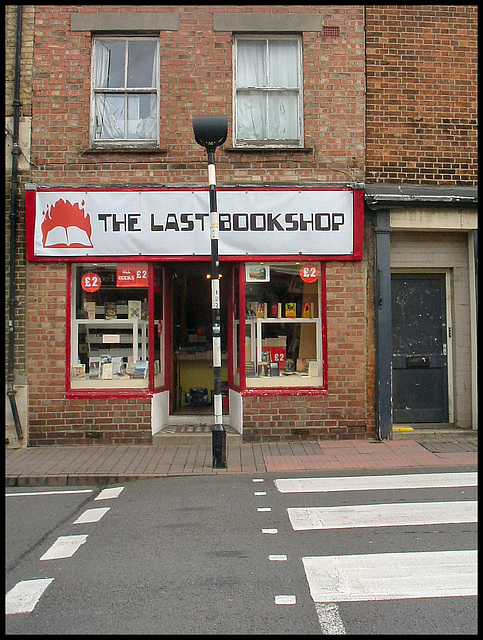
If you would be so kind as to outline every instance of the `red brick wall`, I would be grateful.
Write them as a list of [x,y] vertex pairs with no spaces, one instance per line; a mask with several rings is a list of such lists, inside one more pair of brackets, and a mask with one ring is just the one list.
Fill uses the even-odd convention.
[[476,186],[477,171],[477,5],[440,5],[366,5],[367,114],[366,143],[366,182],[391,182],[469,186]]
[[[364,6],[347,5],[185,5],[38,5],[36,13],[33,86],[32,182],[49,186],[135,186],[206,183],[206,153],[193,140],[192,117],[198,115],[227,115],[229,122],[228,142],[217,151],[217,184],[341,184],[364,181],[364,111],[365,107]],[[231,149],[232,103],[232,33],[213,31],[213,13],[320,13],[324,25],[341,29],[338,37],[325,37],[321,31],[303,33],[305,149],[285,151],[240,151]],[[179,31],[161,31],[161,150],[155,152],[89,151],[89,114],[91,65],[91,35],[87,32],[70,32],[70,15],[79,11],[84,13],[109,12],[125,14],[144,12],[179,13]],[[371,285],[363,263],[330,263],[327,272],[328,294],[328,396],[315,397],[245,398],[245,425],[247,436],[252,425],[265,425],[260,416],[269,414],[278,430],[274,437],[300,437],[326,437],[364,437],[374,432],[373,333],[367,293]],[[104,442],[144,442],[150,440],[150,400],[96,399],[70,400],[65,397],[65,357],[66,269],[64,264],[29,264],[29,331],[30,443],[37,444],[89,442],[85,432],[102,430]],[[285,419],[290,409],[293,421]]]
[[[339,182],[364,179],[364,35],[362,6],[328,5],[277,6],[265,5],[180,5],[119,6],[109,5],[43,5],[36,11],[34,79],[34,123],[32,141],[34,168],[32,179],[40,184],[98,185],[206,182],[205,152],[193,140],[192,117],[198,115],[227,115],[229,120],[228,143],[217,151],[217,178],[219,183],[262,182],[301,182],[316,181]],[[340,37],[326,37],[320,32],[304,32],[303,37],[304,75],[305,151],[240,152],[230,150],[232,99],[232,32],[214,32],[212,14],[223,13],[317,13],[323,15],[323,24],[340,27]],[[129,14],[138,12],[179,13],[179,31],[161,31],[161,145],[166,151],[157,153],[88,153],[91,55],[91,36],[89,32],[70,32],[70,14],[79,11],[83,13],[103,12]]]

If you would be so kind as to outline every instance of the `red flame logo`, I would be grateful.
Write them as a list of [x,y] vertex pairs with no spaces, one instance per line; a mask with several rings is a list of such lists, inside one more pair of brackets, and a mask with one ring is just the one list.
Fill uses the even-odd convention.
[[89,214],[84,211],[85,202],[73,204],[66,200],[60,199],[53,205],[49,205],[43,213],[44,219],[41,225],[43,247],[62,248],[71,248],[94,247],[91,240],[92,232],[90,218]]

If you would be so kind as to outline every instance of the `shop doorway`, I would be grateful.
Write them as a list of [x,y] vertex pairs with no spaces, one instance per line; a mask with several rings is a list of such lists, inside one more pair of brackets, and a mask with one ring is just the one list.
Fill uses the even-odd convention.
[[393,346],[392,369],[393,423],[447,423],[449,411],[448,402],[448,376],[446,294],[445,273],[412,274],[408,273],[396,273],[391,276],[392,302],[392,336]]
[[[171,362],[170,415],[207,415],[213,413],[214,372],[213,367],[212,335],[211,276],[211,262],[177,263],[170,268],[171,325],[172,329]],[[221,328],[223,397],[223,414],[228,413],[228,377],[227,356],[228,315],[227,310],[229,296],[229,267],[220,266]]]

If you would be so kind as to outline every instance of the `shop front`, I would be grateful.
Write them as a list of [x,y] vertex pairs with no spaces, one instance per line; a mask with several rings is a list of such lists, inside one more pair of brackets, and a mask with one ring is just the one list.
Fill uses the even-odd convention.
[[[26,200],[28,256],[33,282],[54,273],[65,273],[65,299],[60,292],[56,298],[59,308],[65,305],[65,333],[62,408],[72,421],[62,420],[54,440],[60,443],[70,427],[71,437],[87,432],[94,440],[125,441],[145,442],[181,416],[202,416],[213,412],[213,349],[208,195],[206,188],[106,189],[42,188],[29,185]],[[351,188],[224,188],[218,191],[221,318],[223,421],[249,440],[311,437],[366,436],[368,429],[365,377],[364,326],[365,284],[362,277],[363,191]],[[30,383],[35,442],[42,444],[42,407],[35,401],[37,378],[32,374]],[[116,434],[116,416],[123,414],[124,429]],[[40,329],[41,322],[31,317],[31,329]]]

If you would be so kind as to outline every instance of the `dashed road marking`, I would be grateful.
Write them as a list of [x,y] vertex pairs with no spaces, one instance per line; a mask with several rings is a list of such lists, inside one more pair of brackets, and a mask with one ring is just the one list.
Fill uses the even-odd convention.
[[109,511],[110,507],[105,508],[88,509],[78,517],[72,524],[82,524],[98,522],[105,514]]
[[254,496],[263,496],[267,495],[267,492],[263,491],[255,491],[254,494]]
[[74,535],[72,536],[61,536],[56,541],[42,556],[39,560],[51,560],[71,557],[86,540],[89,535]]
[[48,578],[44,579],[40,579],[28,580],[17,583],[6,595],[6,614],[13,614],[28,613],[32,611],[38,602],[43,593],[47,587],[53,580],[53,578]]
[[113,498],[117,498],[120,494],[123,491],[124,487],[116,487],[112,488],[107,488],[102,490],[98,496],[94,499],[95,501],[109,499]]
[[256,483],[260,483],[264,482],[264,479],[263,479],[255,478],[257,479],[252,479],[252,482]]
[[[32,612],[48,585],[52,582],[53,578],[27,580],[17,583],[6,595],[6,615]],[[62,536],[41,556],[40,560],[51,560],[71,557],[87,539],[88,535],[77,535],[73,536]],[[93,489],[83,489],[81,490],[60,490],[12,493],[7,493],[5,497],[22,496],[38,497],[52,495],[91,493]],[[77,518],[73,524],[83,524],[97,522],[109,511],[110,507],[88,509]],[[102,490],[95,500],[104,500],[118,497],[124,487],[116,487]]]
[[274,528],[269,528],[263,529],[262,527],[262,533],[267,534],[276,534],[278,533],[278,529]]
[[48,491],[28,492],[14,493],[10,493],[4,494],[8,497],[21,496],[25,497],[54,495],[71,494],[90,493],[94,490],[90,489],[84,489],[82,490],[54,490]]
[[257,512],[271,512],[271,508],[269,507],[259,507],[258,509],[257,507]]
[[287,559],[287,555],[285,554],[272,554],[268,556],[268,559],[271,561],[279,561],[279,562],[288,560]]
[[345,635],[346,631],[343,622],[339,613],[339,606],[335,603],[315,603],[316,612],[323,635]]
[[279,596],[275,596],[275,604],[282,605],[292,605],[296,604],[296,596],[294,595],[277,595]]

